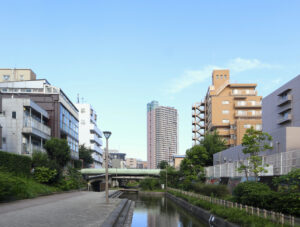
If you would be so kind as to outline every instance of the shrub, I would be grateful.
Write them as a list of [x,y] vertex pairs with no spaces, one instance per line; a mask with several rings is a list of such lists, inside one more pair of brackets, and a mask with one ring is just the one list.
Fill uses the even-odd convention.
[[71,154],[69,146],[67,142],[68,141],[64,139],[52,138],[46,142],[44,146],[47,152],[48,156],[51,160],[54,160],[62,169],[71,159]]
[[140,183],[140,187],[144,190],[152,190],[159,189],[160,187],[159,180],[154,178],[147,178],[143,180]]
[[0,163],[1,169],[8,172],[12,172],[19,175],[30,175],[31,167],[32,163],[31,158],[27,156],[10,153],[6,152],[0,151]]
[[49,161],[47,153],[39,151],[34,151],[32,155],[32,165],[34,168],[39,167],[49,167]]
[[56,188],[41,184],[37,183],[33,179],[25,177],[17,176],[14,175],[10,173],[4,172],[0,172],[0,201],[6,201],[20,199],[32,198],[38,196],[38,195],[49,194],[58,191],[58,189]]
[[60,189],[65,190],[78,189],[84,186],[85,184],[85,183],[80,172],[74,168],[73,168],[69,166],[66,171],[62,180],[61,178],[57,184],[57,185]]
[[34,178],[37,182],[42,183],[47,183],[45,184],[52,183],[55,178],[57,174],[57,171],[54,169],[52,170],[46,167],[36,167],[34,173]]
[[229,195],[229,191],[227,187],[224,185],[216,185],[210,184],[196,183],[192,185],[193,190],[198,193],[208,196],[214,196],[219,198],[223,198]]
[[262,183],[256,182],[252,182],[249,181],[238,184],[233,191],[233,198],[236,202],[252,206],[257,207],[268,209],[272,208],[271,201],[272,203],[272,198],[274,198],[274,194],[268,186]]

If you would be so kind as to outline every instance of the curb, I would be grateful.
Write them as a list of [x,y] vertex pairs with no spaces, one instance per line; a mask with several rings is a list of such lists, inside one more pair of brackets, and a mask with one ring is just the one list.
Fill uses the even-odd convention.
[[128,201],[128,199],[122,199],[122,200],[118,206],[109,216],[104,222],[101,226],[102,227],[110,227],[114,226],[117,222],[119,217],[123,210],[125,206]]

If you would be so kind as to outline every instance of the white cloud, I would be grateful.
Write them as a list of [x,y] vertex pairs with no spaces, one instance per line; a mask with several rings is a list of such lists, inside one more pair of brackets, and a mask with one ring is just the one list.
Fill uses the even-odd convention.
[[248,59],[236,58],[231,60],[230,59],[229,63],[224,66],[218,66],[210,65],[206,66],[199,70],[188,70],[184,71],[182,75],[176,78],[172,81],[168,90],[169,93],[177,93],[186,88],[196,83],[198,83],[202,82],[211,76],[213,70],[216,69],[230,69],[230,71],[238,73],[241,72],[249,70],[258,69],[268,69],[278,67],[278,66],[263,63],[256,59]]

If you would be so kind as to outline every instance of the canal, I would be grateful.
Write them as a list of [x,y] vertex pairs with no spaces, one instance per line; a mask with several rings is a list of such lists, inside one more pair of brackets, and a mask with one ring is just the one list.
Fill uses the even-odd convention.
[[203,227],[209,225],[202,222],[192,214],[186,211],[176,204],[170,199],[162,195],[145,194],[131,193],[125,193],[119,197],[122,198],[126,198],[135,201],[135,207],[133,215],[132,223],[131,227],[174,227],[178,226],[187,227]]

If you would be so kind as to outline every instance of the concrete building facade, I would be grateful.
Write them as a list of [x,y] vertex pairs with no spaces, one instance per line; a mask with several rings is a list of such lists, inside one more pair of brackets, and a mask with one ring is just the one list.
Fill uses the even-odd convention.
[[123,168],[121,169],[127,168],[126,165],[126,153],[121,153],[117,150],[109,150],[109,154],[111,159],[112,167],[113,168]]
[[97,115],[95,111],[90,104],[82,103],[75,104],[75,105],[79,112],[79,144],[84,146],[94,151],[92,155],[94,162],[91,167],[94,168],[100,168],[104,167],[103,162],[103,157],[104,153],[102,148],[103,144],[102,140],[103,136],[102,131],[98,128],[97,123]]
[[[259,154],[264,157],[263,161],[272,167],[271,171],[273,175],[280,175],[288,173],[293,168],[300,168],[300,75],[299,75],[267,96],[262,101],[262,130],[268,133],[272,136],[273,140],[271,144],[273,149],[262,152]],[[218,153],[214,155],[214,165],[233,163],[246,160],[248,156],[244,155],[242,151],[243,148],[240,144],[239,146],[233,147]]]
[[51,135],[51,129],[47,125],[49,120],[49,116],[47,112],[42,108],[30,99],[29,98],[7,97],[3,97],[0,93],[0,126],[1,124],[0,133],[0,138],[2,138],[0,142],[0,149],[9,152],[19,154],[25,154],[32,155],[32,151],[44,151],[43,144],[44,146],[45,141],[49,139]]
[[261,111],[261,103],[262,97],[257,95],[256,84],[242,84],[230,83],[230,74],[229,70],[214,70],[212,74],[212,84],[208,89],[206,96],[202,102],[194,104],[192,108],[193,112],[192,116],[193,118],[193,136],[192,140],[194,145],[199,144],[205,133],[209,133],[216,130],[221,137],[226,140],[227,146],[235,146],[241,144],[242,139],[244,134],[247,129],[253,127],[258,130],[262,130]]
[[35,103],[42,108],[47,111],[49,118],[47,124],[51,129],[51,136],[53,137],[66,139],[70,148],[71,152],[71,157],[74,159],[78,159],[78,111],[74,104],[70,100],[61,89],[53,86],[46,80],[42,79],[42,80],[27,81],[5,82],[0,83],[0,91],[3,97],[13,97],[26,98],[31,100]]
[[137,159],[135,158],[127,158],[126,161],[126,167],[132,169],[136,169],[137,167]]
[[147,104],[147,168],[151,169],[155,169],[160,162],[164,160],[171,163],[173,154],[177,154],[178,148],[178,119],[177,110],[171,107],[159,106],[157,101],[153,101]]
[[0,82],[18,81],[31,80],[36,80],[36,74],[30,69],[0,69]]

